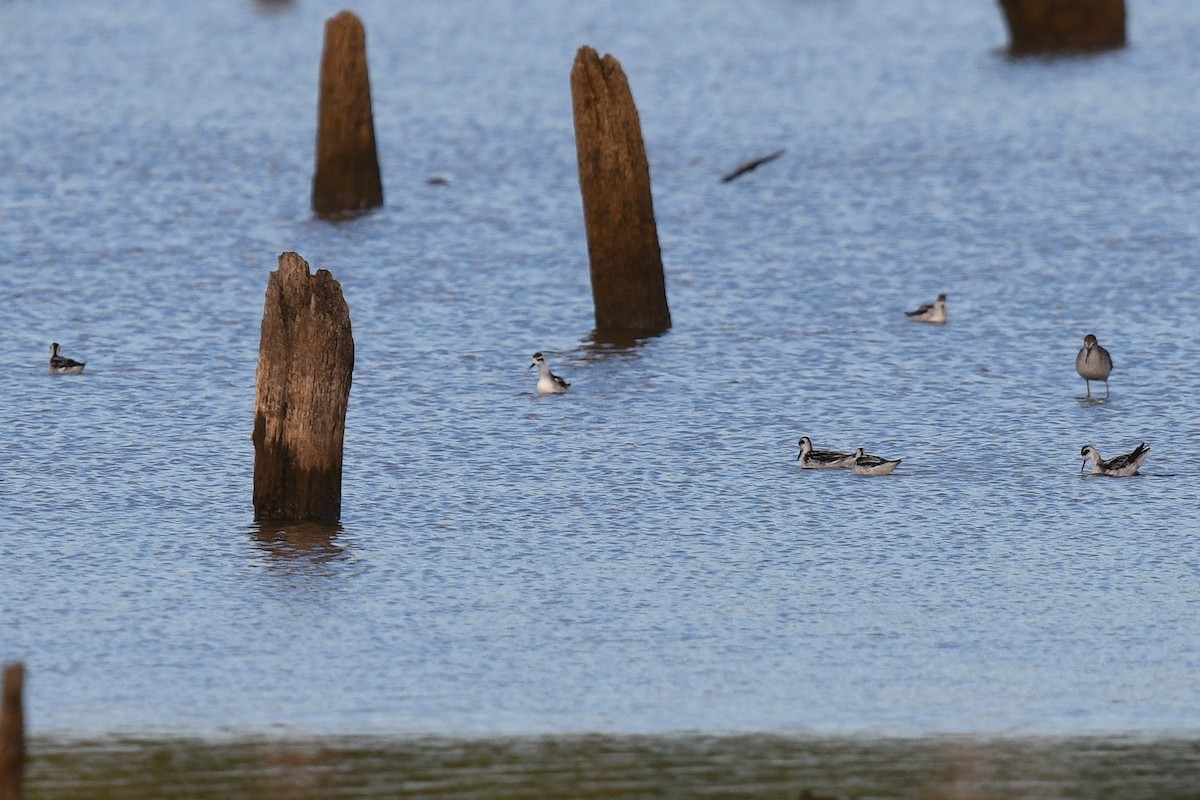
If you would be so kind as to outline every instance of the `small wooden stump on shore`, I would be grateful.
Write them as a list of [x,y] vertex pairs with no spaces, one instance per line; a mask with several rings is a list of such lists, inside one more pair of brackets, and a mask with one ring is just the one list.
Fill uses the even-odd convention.
[[587,239],[597,332],[658,334],[671,327],[662,261],[653,208],[649,170],[638,114],[627,80],[619,62],[609,54],[601,58],[593,47],[580,47],[570,75],[579,172]]
[[279,256],[279,268],[269,276],[262,326],[256,386],[256,413],[252,438],[255,448],[254,477],[254,507],[257,520],[301,521],[305,520],[336,521],[340,515],[344,426],[354,362],[354,348],[348,307],[338,283],[326,269],[310,275],[308,263],[296,253],[286,252]]
[[0,800],[21,800],[23,783],[25,756],[24,718],[22,695],[23,691],[24,667],[21,663],[5,664],[3,680],[3,695],[0,701]]
[[365,31],[359,18],[351,12],[343,11],[327,21],[321,67],[315,171],[312,198],[313,209],[320,216],[331,216],[377,207],[383,205],[383,192],[377,155],[366,53]]
[[1007,21],[1010,34],[1009,53],[1016,56],[1064,54],[1106,50],[1123,47],[1126,43],[1126,12],[1124,0],[999,0]]

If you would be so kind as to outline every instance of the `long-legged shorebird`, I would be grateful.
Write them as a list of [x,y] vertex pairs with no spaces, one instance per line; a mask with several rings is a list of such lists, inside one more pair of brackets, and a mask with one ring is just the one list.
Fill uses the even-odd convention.
[[1090,380],[1096,380],[1103,381],[1106,388],[1106,398],[1109,397],[1108,379],[1113,367],[1112,360],[1107,350],[1098,343],[1097,338],[1089,332],[1084,338],[1084,345],[1078,352],[1075,363],[1076,372],[1084,378],[1087,391],[1087,397],[1090,398]]

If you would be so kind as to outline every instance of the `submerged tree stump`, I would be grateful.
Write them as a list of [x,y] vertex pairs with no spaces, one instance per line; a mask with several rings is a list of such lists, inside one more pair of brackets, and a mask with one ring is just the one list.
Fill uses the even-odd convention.
[[1029,55],[1099,51],[1123,47],[1126,43],[1126,12],[1124,0],[999,0],[1007,21],[1010,34],[1010,55]]
[[321,67],[315,171],[312,198],[313,209],[319,216],[329,216],[381,206],[384,201],[376,148],[364,29],[359,17],[344,10],[327,21]]
[[24,665],[17,663],[5,665],[3,680],[3,695],[0,701],[0,800],[21,800],[22,795],[25,755],[23,696]]
[[313,520],[336,521],[340,515],[344,426],[354,362],[354,348],[348,307],[338,283],[326,269],[310,275],[308,262],[292,251],[279,256],[279,268],[269,276],[262,326],[256,386],[256,413],[252,439],[255,447],[254,480],[255,519],[289,521]]
[[599,333],[636,333],[653,336],[671,327],[660,248],[654,215],[649,170],[638,114],[627,80],[619,62],[609,54],[601,59],[593,47],[580,47],[570,75],[579,172],[587,239],[596,324]]

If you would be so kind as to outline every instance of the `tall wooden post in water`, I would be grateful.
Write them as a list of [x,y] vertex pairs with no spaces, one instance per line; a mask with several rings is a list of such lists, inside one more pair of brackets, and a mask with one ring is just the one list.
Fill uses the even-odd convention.
[[24,770],[25,755],[23,697],[24,666],[18,662],[5,665],[3,679],[3,694],[0,703],[0,800],[21,800]]
[[296,253],[286,252],[279,256],[279,268],[269,276],[262,326],[256,385],[256,410],[252,439],[255,447],[254,480],[255,519],[296,521],[303,520],[336,521],[340,515],[344,426],[354,362],[354,348],[348,307],[339,284],[326,269],[310,275],[308,263]]
[[671,326],[651,192],[649,170],[638,113],[627,80],[619,62],[609,54],[601,58],[593,47],[580,47],[570,74],[579,174],[585,220],[597,332],[658,335]]
[[312,196],[313,209],[321,217],[382,206],[384,200],[376,148],[364,29],[358,17],[351,12],[343,11],[327,21],[321,67],[315,171]]
[[1010,54],[1015,55],[1047,54],[1096,51],[1123,47],[1126,43],[1126,12],[1124,0],[999,0],[1010,31]]

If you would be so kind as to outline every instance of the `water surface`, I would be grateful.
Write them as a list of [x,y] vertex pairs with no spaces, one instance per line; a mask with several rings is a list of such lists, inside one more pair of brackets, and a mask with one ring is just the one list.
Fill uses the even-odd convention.
[[[666,734],[1194,736],[1200,713],[1200,563],[1192,457],[1198,436],[1200,108],[1195,99],[1200,19],[1188,0],[1136,4],[1126,51],[1085,59],[1010,61],[994,3],[833,2],[400,5],[363,1],[386,207],[337,225],[313,219],[308,206],[322,24],[339,4],[0,2],[0,370],[0,657],[26,661],[29,725],[44,737],[532,736]],[[254,375],[266,278],[282,250],[294,250],[341,280],[354,322],[356,369],[347,422],[342,524],[329,529],[255,527],[251,505]],[[674,328],[632,349],[593,347],[586,250],[576,173],[568,74],[575,50],[586,42],[621,59],[638,103],[648,148]],[[821,448],[866,448],[905,463],[887,480],[797,470],[795,441],[808,433]],[[1114,353],[1111,399],[1087,402],[1072,359],[1089,331]],[[1125,453],[1143,440],[1153,448],[1141,479],[1081,478],[1079,448]],[[528,355],[539,349],[573,386],[570,395],[536,399]],[[951,298],[947,327],[912,325],[901,313],[944,292]],[[49,342],[88,364],[82,377],[46,375]],[[786,155],[727,185],[718,179],[740,162],[785,147]]]

